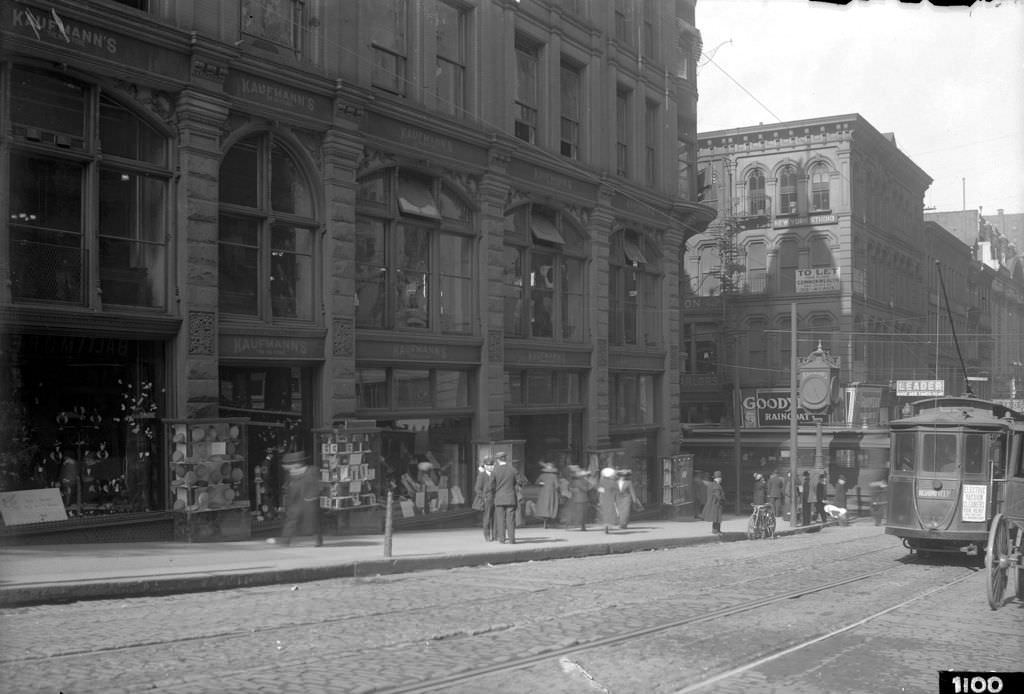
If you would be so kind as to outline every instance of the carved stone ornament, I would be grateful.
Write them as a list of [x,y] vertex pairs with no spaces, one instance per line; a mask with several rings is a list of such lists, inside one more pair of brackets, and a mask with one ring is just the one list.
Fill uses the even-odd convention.
[[360,177],[372,171],[396,166],[397,162],[393,157],[376,150],[367,149],[364,155],[360,160],[357,167],[357,177]]
[[333,321],[333,332],[332,355],[336,357],[354,357],[354,337],[353,322],[351,318],[338,318]]
[[228,67],[200,58],[193,58],[191,73],[193,77],[207,80],[215,82],[219,84],[223,84],[228,74]]
[[488,333],[488,359],[492,362],[501,362],[504,360],[503,349],[503,342],[504,334],[502,330],[490,330]]
[[463,172],[458,172],[449,170],[445,172],[445,177],[453,182],[465,192],[473,198],[477,196],[479,181],[478,177],[472,176]]
[[215,314],[211,312],[194,311],[189,313],[189,354],[206,355],[214,354],[215,318]]
[[141,87],[135,84],[117,80],[113,85],[118,89],[129,95],[137,102],[142,105],[162,120],[169,121],[174,114],[174,102],[170,95],[166,92],[145,87]]

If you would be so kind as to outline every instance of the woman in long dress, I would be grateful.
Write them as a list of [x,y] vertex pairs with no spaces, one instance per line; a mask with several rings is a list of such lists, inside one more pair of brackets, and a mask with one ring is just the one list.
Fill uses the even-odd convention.
[[548,527],[549,521],[554,521],[558,518],[559,502],[559,481],[556,467],[549,462],[540,461],[542,472],[538,477],[536,483],[540,488],[534,512],[535,517],[542,519],[544,528]]
[[587,471],[572,466],[570,471],[573,476],[570,482],[570,496],[568,520],[568,527],[577,527],[582,531],[586,531],[587,513],[589,509],[589,494],[591,486],[587,476]]
[[631,478],[631,469],[618,470],[617,491],[615,502],[619,529],[626,529],[630,519],[632,509],[634,505],[639,508],[640,504],[635,492]]
[[618,490],[616,482],[616,473],[615,468],[603,468],[598,485],[599,505],[599,512],[605,533],[608,533],[611,527],[617,525],[617,500]]

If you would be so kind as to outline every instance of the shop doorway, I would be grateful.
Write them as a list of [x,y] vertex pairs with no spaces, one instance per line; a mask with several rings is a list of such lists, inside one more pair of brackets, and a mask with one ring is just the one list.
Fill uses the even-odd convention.
[[285,479],[281,465],[281,456],[288,451],[308,451],[311,457],[313,442],[311,429],[313,367],[279,366],[227,366],[220,367],[220,397],[219,414],[223,417],[246,417],[251,421],[248,430],[249,472],[252,492],[252,506],[255,516],[254,531],[263,524],[279,523],[283,512],[283,488]]

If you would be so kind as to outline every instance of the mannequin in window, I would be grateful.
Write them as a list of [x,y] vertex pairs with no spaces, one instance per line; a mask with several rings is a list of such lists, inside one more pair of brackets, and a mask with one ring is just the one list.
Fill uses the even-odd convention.
[[535,293],[533,301],[533,312],[532,337],[552,337],[552,321],[551,317],[552,303],[552,299],[550,295],[545,293]]

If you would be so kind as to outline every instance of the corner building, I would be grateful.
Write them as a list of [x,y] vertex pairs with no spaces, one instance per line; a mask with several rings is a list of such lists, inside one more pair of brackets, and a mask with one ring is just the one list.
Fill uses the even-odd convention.
[[4,444],[4,490],[62,487],[62,462],[73,452],[85,481],[66,529],[108,514],[136,522],[164,519],[171,506],[169,420],[244,420],[251,512],[269,529],[279,502],[283,451],[317,451],[316,430],[352,421],[371,424],[385,465],[377,486],[415,474],[417,461],[435,460],[469,506],[478,443],[520,441],[523,472],[532,482],[543,459],[582,464],[590,449],[623,448],[648,501],[660,498],[660,457],[674,452],[679,433],[678,275],[683,243],[711,221],[715,210],[696,201],[696,60],[701,46],[692,1],[515,2],[426,0],[163,2],[157,0],[0,3],[0,110],[11,125],[0,134],[0,168],[7,183],[0,198],[0,347],[7,425],[17,442]]
[[[700,133],[700,187],[703,200],[719,211],[708,231],[687,240],[682,285],[683,398],[683,451],[693,453],[695,469],[731,471],[732,487],[726,490],[738,511],[751,495],[753,472],[790,471],[791,306],[796,303],[797,358],[806,359],[820,349],[834,360],[832,375],[812,401],[801,391],[797,461],[801,471],[828,472],[830,484],[843,472],[852,489],[883,473],[888,461],[888,419],[898,409],[894,389],[897,380],[945,380],[946,392],[962,392],[953,348],[935,353],[936,319],[942,317],[944,341],[951,345],[944,307],[935,299],[939,285],[933,260],[942,259],[961,334],[970,306],[981,306],[988,290],[972,275],[970,249],[947,233],[929,232],[923,220],[923,198],[932,179],[898,148],[894,134],[882,133],[857,113]],[[987,330],[987,319],[979,316],[978,330]]]

